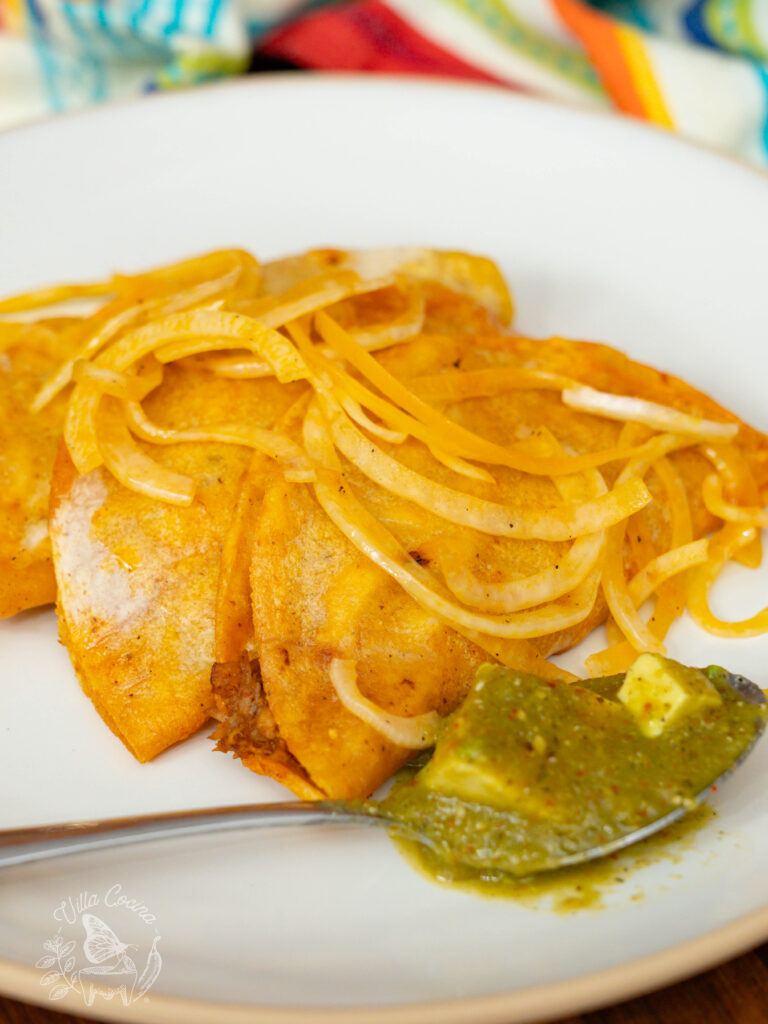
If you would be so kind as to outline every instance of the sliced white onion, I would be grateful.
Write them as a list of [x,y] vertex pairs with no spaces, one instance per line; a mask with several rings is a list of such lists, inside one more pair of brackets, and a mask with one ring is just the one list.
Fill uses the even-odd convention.
[[359,404],[352,398],[346,395],[342,395],[339,400],[342,407],[353,422],[362,427],[370,433],[384,441],[394,444],[402,444],[406,439],[408,434],[398,431],[393,431],[371,420]]
[[722,479],[716,474],[710,474],[705,478],[702,488],[702,494],[705,505],[709,512],[726,522],[743,523],[768,529],[768,510],[756,506],[750,507],[738,505],[724,501]]
[[490,472],[459,457],[450,454],[432,445],[428,445],[429,451],[436,460],[453,471],[468,478],[488,483],[495,484],[495,479]]
[[133,434],[143,440],[160,445],[173,445],[181,443],[204,443],[208,442],[239,445],[257,450],[299,472],[309,473],[310,469],[305,453],[295,442],[276,431],[252,426],[246,423],[222,424],[182,430],[170,430],[159,427],[147,418],[139,402],[125,402],[124,407],[127,425]]
[[708,556],[708,541],[704,538],[673,549],[655,558],[634,576],[628,587],[630,596],[637,607],[641,606],[661,584],[674,576],[706,561]]
[[163,295],[144,302],[130,302],[126,299],[117,301],[113,306],[122,308],[102,323],[101,309],[88,320],[83,321],[82,328],[85,340],[75,357],[65,362],[53,376],[45,383],[36,396],[31,406],[33,412],[39,411],[72,380],[72,374],[75,362],[79,360],[90,360],[102,350],[107,343],[133,324],[151,314],[153,318],[169,315],[188,309],[211,303],[214,298],[236,283],[241,271],[239,267],[214,280],[202,282],[182,291],[169,295]]
[[483,583],[468,567],[465,561],[453,560],[452,556],[444,559],[441,566],[446,583],[455,596],[465,604],[483,611],[498,613],[514,612],[552,601],[574,590],[596,567],[603,552],[605,533],[601,532],[579,538],[574,542],[570,550],[562,556],[554,566],[523,578],[502,583]]
[[456,604],[437,590],[441,585],[404,550],[397,539],[359,502],[347,481],[341,475],[318,470],[314,491],[319,503],[330,519],[357,549],[391,576],[421,606],[450,624],[507,639],[528,639],[557,632],[578,624],[588,616],[594,605],[600,580],[599,572],[595,572],[561,601],[498,618],[475,613]]
[[363,473],[386,490],[405,498],[445,519],[492,535],[558,541],[568,540],[603,529],[625,519],[648,503],[650,495],[642,480],[636,478],[626,481],[607,494],[578,504],[555,507],[544,511],[534,510],[518,511],[497,503],[478,498],[439,484],[408,468],[385,453],[359,432],[345,416],[339,414],[333,418],[331,429],[335,446]]
[[367,328],[349,330],[352,337],[361,345],[369,350],[373,351],[389,347],[406,341],[418,334],[423,328],[425,313],[425,304],[424,297],[415,290],[411,290],[408,307],[405,312],[396,318],[380,325],[373,325]]
[[330,680],[340,701],[348,711],[366,723],[394,744],[410,749],[424,749],[434,745],[441,716],[433,711],[411,717],[399,716],[386,711],[362,695],[357,685],[356,674],[356,662],[344,659],[332,659],[330,669]]
[[642,423],[655,429],[696,436],[705,439],[730,440],[738,433],[738,424],[717,422],[681,412],[673,408],[635,397],[602,392],[586,386],[563,389],[562,400],[566,406],[614,420]]

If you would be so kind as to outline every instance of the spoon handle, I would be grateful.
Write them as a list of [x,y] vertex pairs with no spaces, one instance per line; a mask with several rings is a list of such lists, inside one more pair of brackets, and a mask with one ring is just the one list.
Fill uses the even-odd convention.
[[77,852],[129,844],[168,837],[247,829],[344,823],[378,824],[379,820],[372,816],[355,814],[341,802],[327,801],[305,802],[288,802],[207,808],[92,821],[80,821],[0,831],[0,868]]

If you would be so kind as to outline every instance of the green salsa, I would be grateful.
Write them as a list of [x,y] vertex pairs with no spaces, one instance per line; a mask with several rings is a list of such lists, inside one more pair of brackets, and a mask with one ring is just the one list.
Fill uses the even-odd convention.
[[570,867],[523,876],[492,869],[473,868],[457,862],[449,863],[423,843],[394,834],[392,838],[400,853],[413,868],[431,881],[443,886],[486,898],[511,900],[529,907],[567,914],[574,912],[600,910],[605,906],[604,897],[608,891],[624,887],[629,899],[635,901],[643,898],[642,890],[630,884],[635,873],[653,863],[668,859],[673,864],[678,863],[683,852],[693,846],[698,833],[716,817],[716,811],[703,803],[689,814],[643,840],[617,853]]
[[654,736],[619,696],[626,676],[590,680],[575,686],[548,681],[496,665],[483,665],[462,705],[443,721],[432,757],[424,767],[401,778],[377,808],[387,814],[401,836],[417,838],[429,848],[423,861],[434,875],[456,876],[458,866],[487,876],[527,876],[553,867],[585,850],[604,845],[668,815],[695,807],[701,794],[750,747],[766,722],[766,705],[751,702],[731,687],[723,669],[692,670],[662,659],[673,687],[676,674],[696,699],[688,713],[677,713],[673,724]]

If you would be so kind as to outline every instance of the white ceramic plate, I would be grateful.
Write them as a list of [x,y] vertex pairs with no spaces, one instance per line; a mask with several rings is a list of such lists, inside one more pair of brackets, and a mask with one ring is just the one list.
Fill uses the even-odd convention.
[[[768,306],[763,249],[768,220],[768,180],[751,170],[624,120],[547,105],[492,89],[401,80],[287,76],[156,98],[24,129],[0,136],[0,294],[46,282],[142,267],[221,245],[243,245],[266,257],[326,244],[348,247],[419,243],[479,251],[496,257],[516,288],[521,329],[538,334],[557,332],[610,342],[704,388],[764,429]],[[652,865],[608,895],[608,909],[566,917],[438,889],[411,872],[381,834],[351,830],[212,838],[141,847],[9,870],[0,875],[0,989],[42,1003],[61,983],[41,988],[43,942],[57,931],[76,934],[55,908],[80,895],[75,970],[83,966],[84,912],[102,916],[142,968],[156,930],[164,964],[148,999],[83,1004],[80,993],[68,988],[54,1006],[103,1018],[150,1021],[335,1021],[343,1007],[354,1021],[535,1021],[625,997],[704,967],[768,936],[768,742],[717,798],[720,816],[678,860]],[[0,827],[282,797],[281,789],[211,750],[205,733],[141,767],[106,730],[75,681],[48,610],[0,625]],[[767,685],[768,642],[720,643],[684,623],[672,635],[671,652],[696,663],[719,661]],[[767,574],[733,570],[726,584],[730,615],[747,614],[765,602]],[[116,887],[148,910],[116,906]]]

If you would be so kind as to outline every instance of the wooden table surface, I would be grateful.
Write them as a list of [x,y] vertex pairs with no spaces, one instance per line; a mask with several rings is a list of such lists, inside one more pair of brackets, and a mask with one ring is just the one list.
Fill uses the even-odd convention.
[[[764,1024],[768,1024],[768,944],[750,953],[695,978],[633,1001],[592,1013],[569,1018],[562,1024]],[[0,1024],[88,1024],[85,1018],[68,1016],[0,997]],[[191,1017],[185,1024],[195,1024]]]

